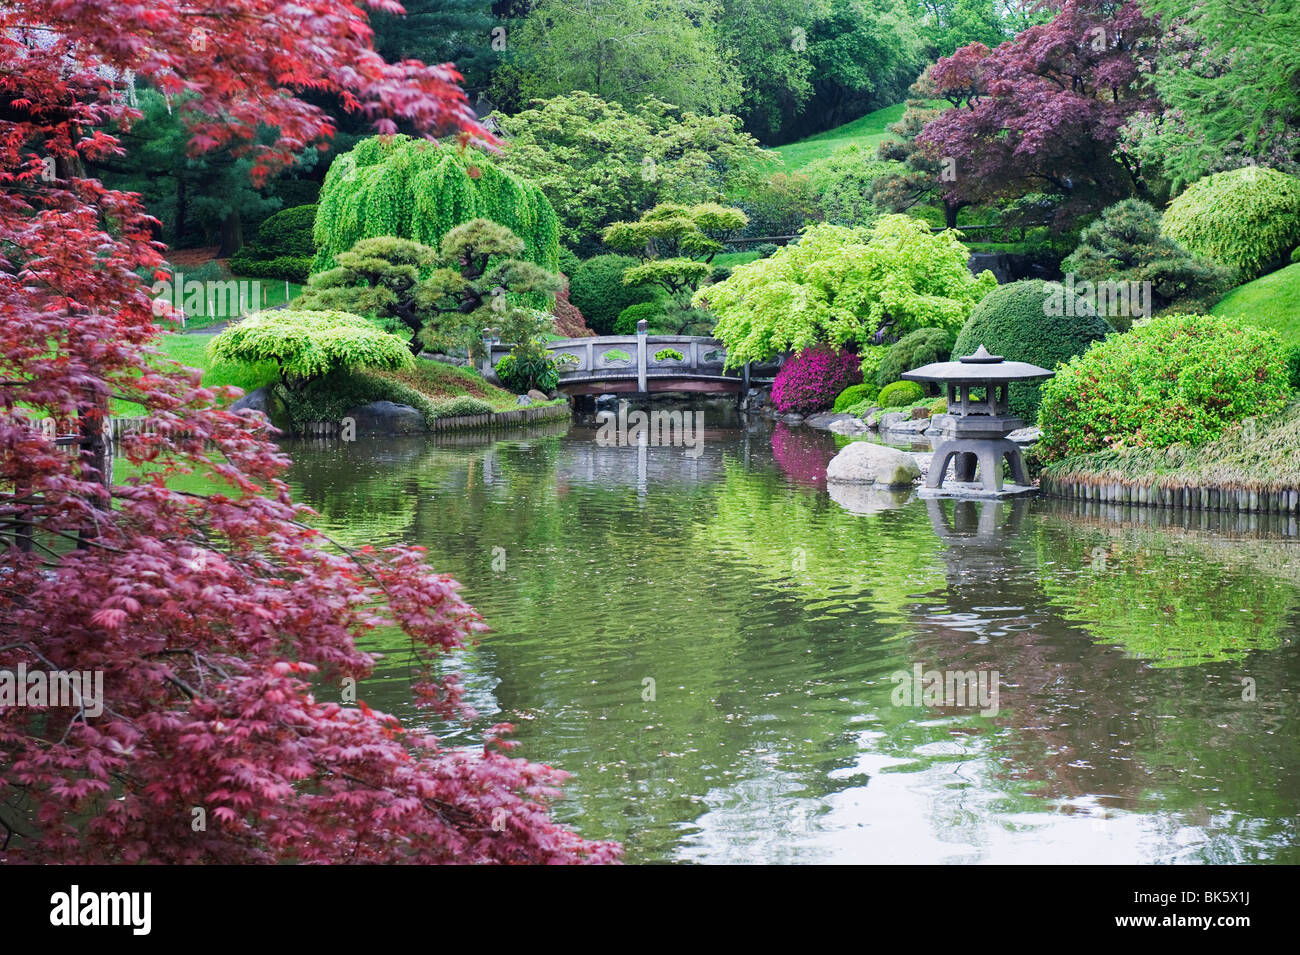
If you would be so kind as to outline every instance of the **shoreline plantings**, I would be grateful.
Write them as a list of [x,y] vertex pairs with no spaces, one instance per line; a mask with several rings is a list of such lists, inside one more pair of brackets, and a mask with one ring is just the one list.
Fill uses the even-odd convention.
[[1074,455],[1046,465],[1040,476],[1044,492],[1058,496],[1077,497],[1111,503],[1175,506],[1197,509],[1300,514],[1300,459],[1294,451],[1300,446],[1300,402],[1293,400],[1280,411],[1245,418],[1222,431],[1219,436],[1203,444],[1178,443],[1167,447],[1129,447]]
[[1218,437],[1228,427],[1246,417],[1271,414],[1283,408],[1290,393],[1285,347],[1273,334],[1215,316],[1173,314],[1156,318],[1121,335],[1110,336],[1056,370],[1056,376],[1043,385],[1039,420],[1043,433],[1036,450],[1044,461],[1055,462],[1069,456],[1123,448],[1163,448],[1174,444],[1201,445]]
[[856,355],[826,346],[814,346],[800,351],[783,364],[774,381],[771,394],[774,407],[782,413],[808,414],[832,407],[837,397],[847,387],[861,383],[860,359]]

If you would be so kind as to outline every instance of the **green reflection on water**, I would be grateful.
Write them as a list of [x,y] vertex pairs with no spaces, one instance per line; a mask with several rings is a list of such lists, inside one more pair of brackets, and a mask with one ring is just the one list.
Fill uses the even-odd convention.
[[[512,720],[524,755],[575,774],[559,814],[589,836],[622,839],[631,861],[1300,861],[1296,846],[1298,749],[1290,732],[1300,674],[1294,649],[1298,585],[1290,569],[1294,542],[1146,529],[1124,536],[1038,501],[986,512],[983,507],[825,493],[824,465],[836,446],[829,435],[775,436],[765,428],[712,432],[697,459],[673,448],[600,448],[591,430],[560,424],[518,435],[295,445],[291,482],[331,533],[354,544],[402,541],[427,546],[433,566],[456,577],[494,631],[455,660],[483,724]],[[893,707],[891,674],[919,663],[927,669],[998,670],[1001,680],[999,715],[983,718],[972,708]],[[400,642],[363,691],[367,702],[411,718]],[[1258,680],[1258,700],[1241,700],[1241,678]],[[450,739],[471,742],[476,730],[441,727]],[[1105,573],[1092,569],[1098,547],[1107,553]]]

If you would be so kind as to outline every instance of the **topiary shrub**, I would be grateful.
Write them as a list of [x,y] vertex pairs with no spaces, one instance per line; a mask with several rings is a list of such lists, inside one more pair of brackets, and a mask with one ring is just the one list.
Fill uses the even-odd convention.
[[[1073,296],[1060,284],[1035,279],[1012,283],[996,288],[979,303],[957,337],[951,357],[955,359],[974,353],[982,344],[989,352],[1011,360],[1032,363],[1051,370],[1115,330],[1106,320],[1090,313],[1091,303]],[[1009,389],[1010,411],[1031,424],[1037,420],[1040,384],[1036,383],[1013,383]]]
[[316,250],[313,235],[314,225],[318,206],[311,204],[283,209],[263,221],[258,230],[256,240],[258,245],[273,255],[304,256],[313,256]]
[[779,412],[807,414],[822,411],[832,407],[836,397],[849,385],[861,383],[860,359],[852,353],[841,351],[825,346],[814,346],[797,353],[784,363],[774,380],[772,392],[772,403]]
[[256,250],[250,250],[249,246],[244,246],[229,259],[230,273],[242,277],[286,281],[302,284],[306,282],[310,273],[312,262],[312,256],[280,256],[272,258],[256,258]]
[[632,335],[637,333],[637,325],[640,320],[646,320],[649,326],[663,316],[664,310],[658,302],[643,302],[626,307],[619,313],[612,330],[615,335]]
[[317,209],[317,205],[304,205],[284,209],[267,218],[259,227],[255,241],[244,245],[230,257],[229,266],[233,274],[246,277],[279,279],[300,283],[306,282],[315,252],[313,229]]
[[1300,179],[1272,169],[1250,166],[1211,175],[1197,181],[1170,203],[1162,219],[1163,232],[1194,253],[1212,258],[1234,271],[1237,284],[1251,280],[1285,261],[1286,254],[1300,243]]
[[[1078,248],[1060,264],[1063,272],[1092,283],[1132,283],[1141,288],[1149,282],[1150,295],[1142,301],[1147,314],[1177,305],[1184,310],[1206,309],[1214,303],[1231,281],[1231,272],[1213,260],[1193,255],[1172,238],[1161,233],[1161,215],[1152,205],[1137,199],[1128,199],[1108,207],[1095,222],[1082,232]],[[1121,325],[1113,314],[1106,316],[1118,330],[1127,330],[1128,323]]]
[[260,312],[216,335],[206,348],[214,363],[273,363],[279,371],[282,383],[291,391],[300,389],[312,381],[338,371],[372,368],[404,369],[412,367],[414,361],[405,340],[383,331],[364,318],[341,311],[301,311],[286,309]]
[[615,322],[622,311],[630,306],[655,301],[655,293],[648,288],[628,286],[623,283],[623,275],[628,269],[640,265],[639,260],[629,256],[609,254],[596,256],[581,263],[570,276],[569,299],[582,313],[588,326],[600,336],[614,333]]
[[432,418],[440,418],[486,414],[494,411],[493,406],[486,400],[467,395],[463,395],[440,401],[433,402]]
[[876,383],[881,387],[900,378],[903,373],[929,363],[947,360],[954,344],[954,336],[946,329],[932,327],[919,329],[906,335],[889,347],[875,375]]
[[863,402],[874,402],[880,389],[873,383],[865,382],[861,384],[852,385],[846,388],[836,397],[832,410],[837,413],[848,411],[850,407]]
[[925,390],[920,383],[909,381],[896,381],[887,385],[880,390],[876,403],[883,408],[895,408],[908,406],[921,401],[925,396]]
[[1289,395],[1286,348],[1274,334],[1215,316],[1171,314],[1096,344],[1058,370],[1056,377],[1043,385],[1040,452],[1049,461],[1072,455],[1120,447],[1162,447],[1181,442],[1196,445],[1216,438],[1228,424],[1246,417],[1269,414],[1283,408]]

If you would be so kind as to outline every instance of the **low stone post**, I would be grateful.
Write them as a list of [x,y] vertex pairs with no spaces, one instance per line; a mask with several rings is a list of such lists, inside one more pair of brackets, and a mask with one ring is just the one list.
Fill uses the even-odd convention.
[[637,358],[638,392],[644,395],[647,391],[647,321],[643,319],[637,322]]
[[485,328],[482,334],[482,340],[484,348],[484,356],[481,371],[482,377],[489,380],[493,372],[492,358],[491,354],[493,339],[493,334],[491,328]]

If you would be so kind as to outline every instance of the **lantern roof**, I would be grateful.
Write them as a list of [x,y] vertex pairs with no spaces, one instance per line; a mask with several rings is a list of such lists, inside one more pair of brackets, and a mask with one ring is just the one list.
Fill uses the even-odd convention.
[[991,355],[981,344],[975,353],[963,357],[958,360],[932,363],[902,374],[901,379],[921,382],[986,383],[1020,381],[1050,378],[1054,376],[1054,372],[1026,362],[1006,361],[1001,355]]

